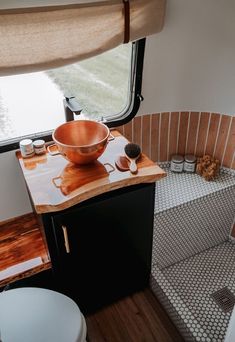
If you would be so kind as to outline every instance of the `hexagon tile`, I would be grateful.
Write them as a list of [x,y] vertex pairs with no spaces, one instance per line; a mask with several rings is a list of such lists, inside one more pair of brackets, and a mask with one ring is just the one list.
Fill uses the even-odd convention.
[[235,178],[233,174],[221,170],[220,174],[214,181],[208,182],[198,175],[185,173],[176,174],[166,168],[167,177],[156,183],[154,224],[153,243],[153,253],[152,264],[162,268],[170,266],[174,264],[226,241],[229,235],[234,218],[235,198]]
[[211,342],[222,342],[225,336],[231,313],[232,311],[225,313],[216,302],[211,295],[221,289],[226,288],[235,296],[235,243],[229,240],[180,262],[160,270],[155,264],[152,268],[151,285],[152,290],[162,303],[165,308],[186,341]]

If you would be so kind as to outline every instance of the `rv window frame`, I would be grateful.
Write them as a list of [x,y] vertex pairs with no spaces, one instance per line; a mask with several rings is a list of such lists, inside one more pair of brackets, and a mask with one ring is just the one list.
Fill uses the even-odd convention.
[[[125,124],[132,120],[137,113],[140,106],[140,103],[144,100],[141,92],[142,88],[142,80],[144,60],[144,56],[146,39],[142,37],[142,39],[132,43],[132,72],[130,76],[131,79],[130,84],[130,90],[129,103],[123,112],[117,114],[106,118],[104,118],[104,123],[110,128],[114,128]],[[49,130],[51,131],[46,131],[32,134],[21,137],[10,139],[0,142],[0,153],[3,153],[14,150],[19,149],[19,143],[22,138],[28,138],[33,140],[38,139],[42,139],[47,142],[52,141],[52,134],[53,130]]]

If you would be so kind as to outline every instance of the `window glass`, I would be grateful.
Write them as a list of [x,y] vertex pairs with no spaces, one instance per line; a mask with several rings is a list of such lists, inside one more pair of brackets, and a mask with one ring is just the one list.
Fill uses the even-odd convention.
[[24,136],[51,130],[65,121],[63,102],[64,95],[70,95],[75,96],[83,109],[81,113],[92,119],[113,115],[124,111],[130,100],[130,89],[129,82],[131,74],[131,60],[132,44],[120,46],[112,50],[92,58],[65,67],[37,73],[0,77],[0,140],[1,142],[16,138],[20,138]]

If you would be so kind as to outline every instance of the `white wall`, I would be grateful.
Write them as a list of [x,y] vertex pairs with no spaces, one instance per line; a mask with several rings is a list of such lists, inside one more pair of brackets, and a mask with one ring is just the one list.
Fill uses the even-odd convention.
[[[147,39],[143,86],[143,95],[145,99],[141,106],[140,114],[164,111],[186,110],[205,111],[214,111],[224,113],[235,113],[235,21],[234,17],[235,9],[235,0],[168,0],[165,25],[161,33]],[[32,210],[30,204],[22,177],[13,152],[0,155],[0,191],[1,195],[0,210],[0,221],[26,213]]]
[[16,217],[32,211],[32,210],[25,186],[23,177],[21,173],[19,165],[15,155],[14,151],[6,153],[0,154],[0,175],[1,179],[0,184],[0,221],[6,220],[12,217]]
[[141,107],[141,113],[149,113],[167,111],[187,110],[219,112],[230,114],[235,114],[235,21],[234,17],[235,11],[235,0],[167,0],[167,8],[164,28],[162,32],[148,38],[146,46],[146,54],[144,67],[143,94],[145,100]]

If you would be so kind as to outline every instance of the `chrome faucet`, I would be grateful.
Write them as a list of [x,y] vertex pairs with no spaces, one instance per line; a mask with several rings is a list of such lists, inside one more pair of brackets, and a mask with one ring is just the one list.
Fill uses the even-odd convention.
[[65,97],[63,100],[64,109],[65,113],[66,122],[75,120],[74,119],[74,114],[78,115],[81,113],[82,109],[80,105],[75,97],[76,96],[65,96]]

